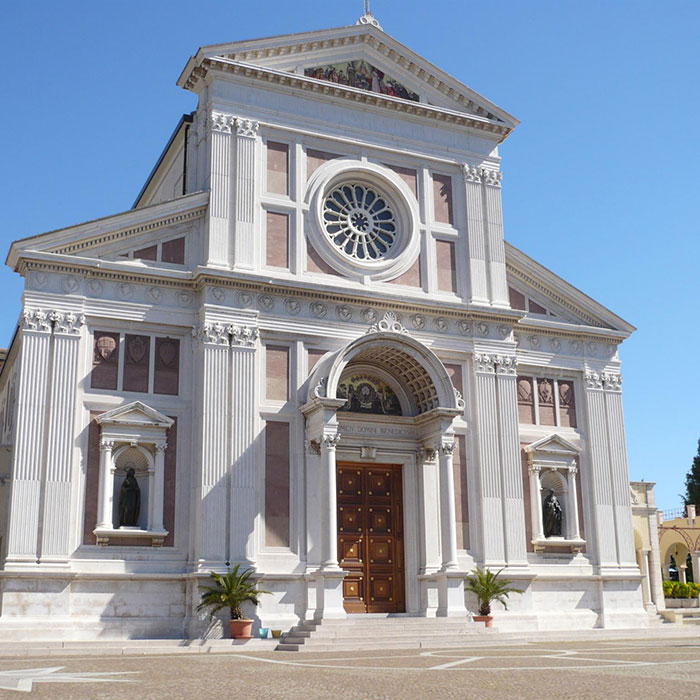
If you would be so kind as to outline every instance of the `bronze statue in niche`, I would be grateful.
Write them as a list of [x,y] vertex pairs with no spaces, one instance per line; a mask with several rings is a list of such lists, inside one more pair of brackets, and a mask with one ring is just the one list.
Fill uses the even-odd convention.
[[549,495],[544,499],[543,506],[543,528],[545,537],[561,537],[562,533],[562,507],[553,490],[549,488]]
[[138,521],[140,513],[140,488],[135,477],[135,469],[129,466],[126,471],[126,476],[120,490],[118,506],[119,526],[133,527],[138,525]]

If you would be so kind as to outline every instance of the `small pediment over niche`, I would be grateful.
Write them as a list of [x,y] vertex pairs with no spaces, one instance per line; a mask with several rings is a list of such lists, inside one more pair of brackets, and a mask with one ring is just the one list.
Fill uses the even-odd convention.
[[173,420],[154,409],[139,401],[136,401],[115,409],[113,409],[100,415],[96,419],[97,423],[106,426],[142,426],[166,428],[170,428],[173,424]]
[[545,455],[565,457],[571,458],[576,456],[581,452],[580,448],[562,437],[555,432],[528,445],[524,449],[527,454],[540,456]]

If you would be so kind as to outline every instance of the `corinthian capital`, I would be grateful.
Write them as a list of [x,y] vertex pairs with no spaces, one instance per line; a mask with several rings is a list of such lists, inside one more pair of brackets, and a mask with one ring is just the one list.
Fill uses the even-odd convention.
[[195,340],[204,344],[225,346],[229,346],[229,333],[227,328],[223,324],[215,323],[206,323],[193,329],[192,334]]
[[622,379],[622,375],[618,373],[607,373],[603,373],[602,378],[603,384],[605,389],[609,391],[621,391]]
[[227,329],[230,336],[231,346],[254,347],[258,336],[258,329],[254,327],[231,325],[229,325]]
[[327,435],[323,436],[322,441],[322,446],[326,449],[335,449],[340,441],[341,435],[337,433],[333,435]]
[[211,130],[217,132],[230,134],[234,125],[237,120],[233,116],[216,112],[212,112],[209,122]]
[[481,182],[481,171],[479,167],[471,165],[467,163],[462,163],[461,168],[462,174],[465,181],[468,182],[480,184]]
[[486,185],[500,188],[502,179],[502,173],[499,171],[487,169],[481,169],[481,177],[483,181]]
[[248,119],[237,118],[235,120],[236,134],[241,137],[256,138],[258,134],[259,124],[257,121]]

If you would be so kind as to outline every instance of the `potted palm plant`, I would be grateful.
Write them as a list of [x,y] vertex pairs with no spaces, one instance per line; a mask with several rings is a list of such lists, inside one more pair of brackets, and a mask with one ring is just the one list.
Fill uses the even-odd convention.
[[503,569],[495,573],[487,569],[483,571],[477,566],[472,574],[466,578],[466,589],[477,596],[479,607],[479,615],[472,616],[475,622],[483,621],[486,627],[493,627],[493,618],[491,614],[491,604],[494,600],[499,602],[507,609],[506,600],[511,593],[523,594],[523,591],[512,586],[513,581],[499,577]]
[[209,609],[210,620],[220,610],[228,609],[230,616],[230,628],[231,638],[238,639],[251,639],[253,620],[244,618],[241,606],[247,601],[257,606],[259,602],[259,596],[270,592],[257,588],[255,581],[250,579],[255,572],[251,567],[241,571],[239,563],[224,575],[212,571],[210,576],[215,585],[210,586],[199,586],[203,591],[197,610]]

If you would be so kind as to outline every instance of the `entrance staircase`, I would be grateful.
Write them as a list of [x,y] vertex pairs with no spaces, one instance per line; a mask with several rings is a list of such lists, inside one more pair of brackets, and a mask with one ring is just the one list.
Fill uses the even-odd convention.
[[482,622],[476,623],[468,618],[428,618],[397,614],[359,614],[349,616],[343,620],[306,621],[294,627],[282,636],[276,650],[283,651],[349,651],[370,648],[374,651],[385,649],[406,649],[460,646],[493,633],[496,629],[487,629]]

